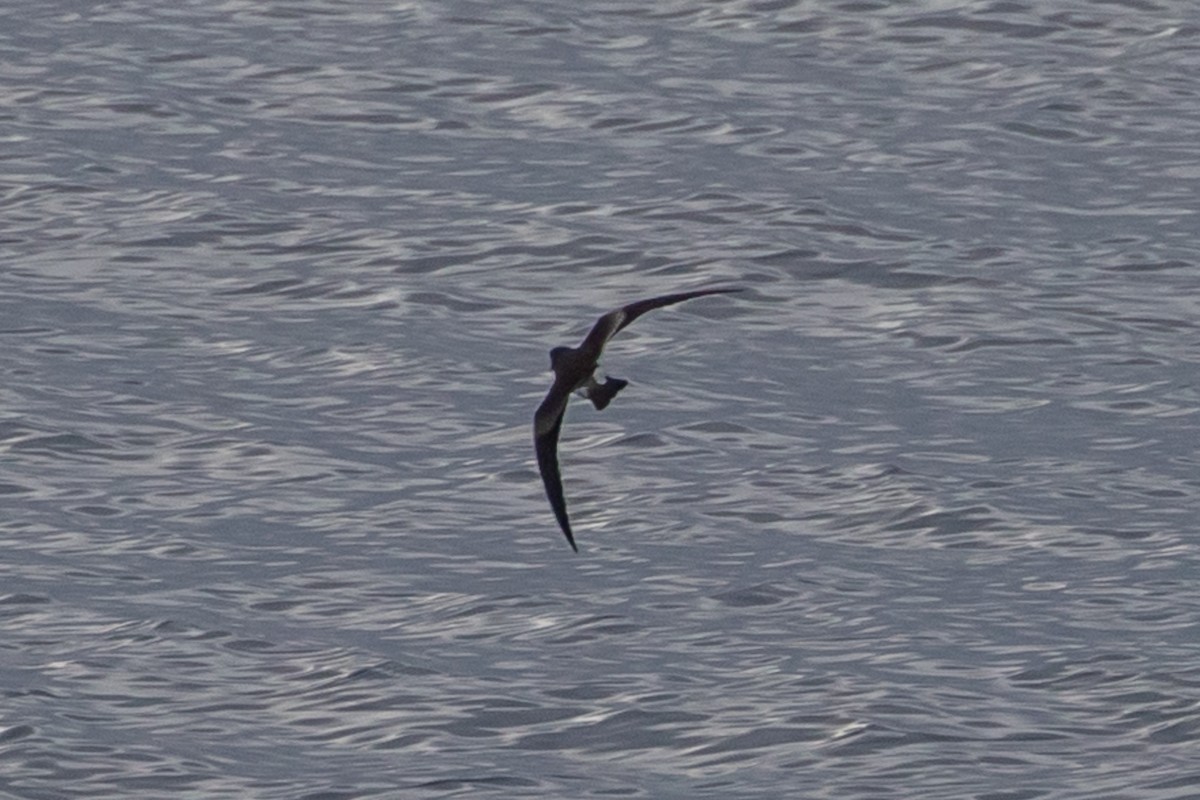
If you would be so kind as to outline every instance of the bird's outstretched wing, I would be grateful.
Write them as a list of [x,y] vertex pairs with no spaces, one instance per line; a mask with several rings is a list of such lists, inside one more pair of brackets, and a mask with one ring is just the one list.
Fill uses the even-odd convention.
[[594,358],[598,359],[606,343],[617,333],[642,315],[654,309],[706,295],[743,291],[739,288],[726,288],[722,289],[706,289],[665,295],[635,302],[601,316],[578,349]]
[[569,396],[569,390],[565,389],[556,382],[536,412],[534,422],[534,440],[539,470],[553,511],[570,545],[578,552],[568,518],[557,453],[560,432]]
[[[601,316],[578,349],[561,348],[566,351],[561,368],[555,365],[556,380],[534,415],[534,440],[539,469],[550,504],[562,530],[573,550],[578,551],[570,525],[562,483],[557,451],[561,427],[570,395],[592,371],[605,345],[613,336],[640,316],[651,310],[705,295],[742,291],[740,288],[698,290],[665,295],[632,303]],[[628,382],[608,377],[604,384],[594,385],[588,395],[598,409],[603,409]],[[555,357],[557,350],[552,352],[552,365]]]

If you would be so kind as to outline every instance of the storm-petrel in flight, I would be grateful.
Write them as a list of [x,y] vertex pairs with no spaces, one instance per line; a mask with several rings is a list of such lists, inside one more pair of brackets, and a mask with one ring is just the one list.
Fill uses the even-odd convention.
[[640,316],[654,309],[706,295],[742,291],[738,288],[700,290],[671,294],[635,302],[601,316],[578,348],[557,346],[550,351],[551,367],[555,374],[554,383],[536,412],[534,420],[534,441],[540,473],[553,511],[570,545],[578,553],[568,517],[557,454],[557,447],[562,422],[570,394],[577,391],[592,402],[597,410],[603,410],[627,384],[626,380],[606,376],[602,384],[596,379],[595,374],[603,348],[610,339]]

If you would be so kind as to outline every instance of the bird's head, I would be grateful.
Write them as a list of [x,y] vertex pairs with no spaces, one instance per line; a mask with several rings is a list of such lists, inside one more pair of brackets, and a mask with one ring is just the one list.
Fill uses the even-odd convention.
[[551,369],[557,372],[560,366],[569,355],[573,352],[573,348],[565,346],[558,346],[550,350],[550,361]]

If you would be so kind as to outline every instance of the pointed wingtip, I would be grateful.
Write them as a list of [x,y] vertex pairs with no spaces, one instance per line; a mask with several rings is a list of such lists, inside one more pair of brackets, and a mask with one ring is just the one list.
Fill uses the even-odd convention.
[[574,552],[579,553],[578,548],[570,525],[564,514],[564,518],[560,518],[560,527],[566,539],[574,551]]
[[567,541],[575,553],[579,552],[578,548],[574,539],[573,532],[570,528],[569,524],[563,524],[560,520],[560,526]]

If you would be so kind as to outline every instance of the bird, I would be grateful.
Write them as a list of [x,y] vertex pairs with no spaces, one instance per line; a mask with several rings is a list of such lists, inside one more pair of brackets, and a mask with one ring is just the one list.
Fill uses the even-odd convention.
[[555,376],[552,386],[535,412],[533,428],[533,436],[539,471],[553,512],[570,546],[578,552],[567,511],[557,451],[561,427],[570,395],[575,392],[591,401],[597,411],[605,409],[617,394],[629,384],[627,380],[606,376],[601,383],[596,376],[602,351],[609,340],[639,317],[652,310],[703,296],[739,292],[742,288],[711,288],[669,294],[638,301],[613,310],[601,316],[578,347],[558,346],[550,351],[550,364]]

